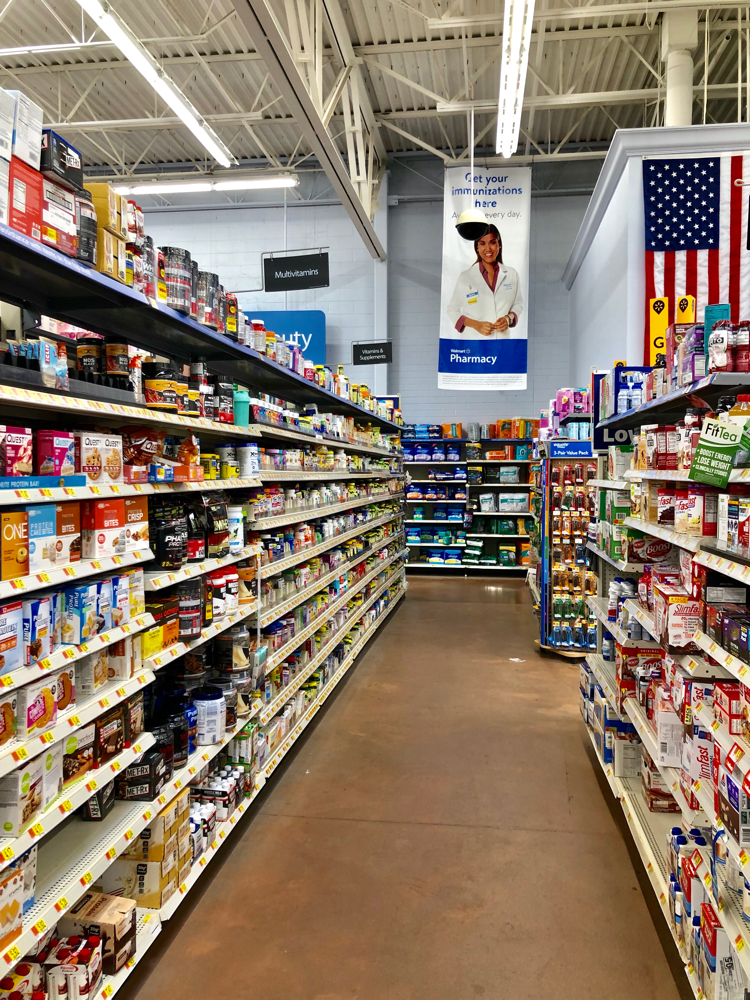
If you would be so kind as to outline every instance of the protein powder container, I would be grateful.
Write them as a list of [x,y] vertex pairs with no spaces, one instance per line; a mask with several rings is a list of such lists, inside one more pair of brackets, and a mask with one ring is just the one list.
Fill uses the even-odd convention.
[[93,201],[86,190],[75,196],[76,208],[77,260],[92,267],[96,267],[97,261],[97,217]]
[[179,312],[186,315],[190,315],[191,307],[192,274],[192,263],[190,253],[186,250],[169,246],[160,248],[164,258],[164,271],[167,294],[167,305]]
[[188,378],[182,375],[181,367],[175,372],[175,389],[177,408],[177,413],[186,413],[188,405]]
[[103,353],[104,343],[101,337],[86,337],[76,340],[76,365],[79,377],[85,380],[92,380],[94,376],[100,376],[103,372]]
[[206,685],[197,689],[193,693],[193,703],[197,711],[197,722],[196,745],[208,745],[220,742],[224,737],[226,729],[226,705],[223,693],[220,687]]
[[214,392],[216,399],[216,405],[213,419],[219,422],[229,423],[233,423],[234,419],[234,387],[232,382],[227,380],[226,376],[217,376],[214,385]]
[[238,322],[238,304],[236,295],[232,293],[226,293],[225,298],[226,309],[225,330],[226,335],[235,341],[239,341],[238,331],[239,327]]
[[156,264],[154,247],[152,238],[145,235],[141,255],[143,275],[143,284],[142,291],[147,297],[152,299],[156,298]]
[[217,329],[219,305],[219,282],[218,275],[210,272],[200,271],[198,275],[197,298],[197,321],[213,329]]
[[191,288],[190,311],[191,318],[197,319],[198,311],[197,305],[198,283],[199,267],[197,262],[193,258],[191,265]]
[[227,309],[226,292],[222,284],[219,287],[218,307],[217,326],[217,332],[224,334],[226,331],[226,317]]
[[147,361],[142,364],[144,397],[146,407],[159,410],[177,412],[178,406],[177,401],[176,374],[168,362],[161,362]]
[[121,337],[117,336],[108,336],[106,339],[105,351],[106,365],[106,374],[114,376],[119,376],[128,379],[130,370],[130,361],[128,344],[122,341]]

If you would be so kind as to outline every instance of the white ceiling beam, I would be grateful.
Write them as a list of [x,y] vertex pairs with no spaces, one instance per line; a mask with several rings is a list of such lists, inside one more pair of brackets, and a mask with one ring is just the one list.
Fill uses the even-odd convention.
[[[181,128],[185,126],[182,120],[176,117],[152,117],[148,118],[101,120],[93,120],[74,122],[67,121],[55,122],[44,126],[56,130],[80,133],[95,132],[104,130],[111,131],[128,131],[144,129],[156,129]],[[212,124],[241,124],[248,122],[257,124],[265,121],[261,112],[238,112],[201,116],[208,122]]]
[[[657,14],[678,7],[704,10],[709,5],[711,10],[722,9],[737,9],[738,5],[737,0],[699,0],[624,0],[618,3],[597,4],[541,10],[535,15],[535,19],[577,20],[597,18],[617,17],[630,15]],[[461,29],[479,27],[501,23],[503,16],[501,11],[495,14],[460,17],[426,18],[428,30]]]
[[376,233],[369,214],[348,172],[337,147],[327,130],[313,99],[306,86],[283,31],[267,0],[232,0],[239,19],[250,36],[256,50],[261,56],[297,125],[325,172],[370,253],[374,258],[384,260],[386,253]]

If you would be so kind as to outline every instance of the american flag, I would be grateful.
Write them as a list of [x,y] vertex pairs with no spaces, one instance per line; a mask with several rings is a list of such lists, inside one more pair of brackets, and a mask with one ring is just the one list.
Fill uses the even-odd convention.
[[650,298],[668,297],[669,303],[669,323],[674,322],[675,302],[686,293],[696,297],[697,319],[701,322],[706,304],[730,303],[732,320],[750,319],[750,254],[747,250],[747,217],[743,188],[733,183],[747,172],[750,178],[750,154],[727,155],[705,157],[666,159],[643,159],[643,173],[646,251],[645,256],[646,285],[645,304],[647,335]]

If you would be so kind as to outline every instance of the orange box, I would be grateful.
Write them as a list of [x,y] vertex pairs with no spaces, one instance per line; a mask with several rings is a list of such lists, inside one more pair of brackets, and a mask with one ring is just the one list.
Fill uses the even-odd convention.
[[174,482],[196,482],[203,481],[204,477],[204,470],[202,466],[198,465],[191,465],[182,464],[173,466]]
[[0,563],[1,569],[0,576],[2,580],[10,580],[29,575],[28,518],[26,511],[5,510],[0,517],[0,531],[1,535],[0,550]]
[[489,461],[503,461],[508,460],[512,457],[510,453],[512,449],[512,446],[505,446],[501,448],[487,451],[485,457]]
[[127,550],[127,541],[125,523],[124,499],[110,499],[99,501],[84,501],[81,506],[82,546],[82,556],[85,560],[124,554]]
[[170,618],[165,618],[162,624],[162,634],[163,648],[167,648],[175,644],[179,641],[179,617],[175,616]]
[[513,420],[498,420],[495,425],[495,437],[500,439],[513,437]]

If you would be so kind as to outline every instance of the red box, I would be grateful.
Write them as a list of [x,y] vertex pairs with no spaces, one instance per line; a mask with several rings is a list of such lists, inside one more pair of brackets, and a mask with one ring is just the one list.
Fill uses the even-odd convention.
[[43,176],[42,181],[42,203],[41,210],[42,216],[41,239],[43,243],[54,247],[69,256],[77,257],[77,238],[75,194],[54,181]]
[[95,559],[125,553],[127,549],[127,534],[125,526],[125,511],[123,499],[111,499],[100,501],[84,501],[81,505],[82,555],[83,559]]
[[12,228],[34,239],[41,241],[42,235],[42,175],[14,155],[11,159],[9,178],[9,223]]

